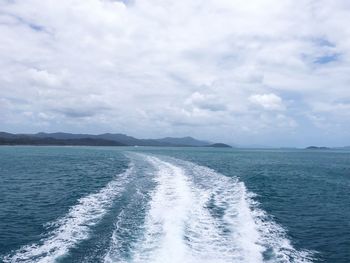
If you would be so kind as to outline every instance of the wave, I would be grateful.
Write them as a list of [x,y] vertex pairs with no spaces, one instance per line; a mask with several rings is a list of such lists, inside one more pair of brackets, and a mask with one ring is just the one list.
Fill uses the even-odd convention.
[[143,232],[132,247],[129,255],[123,256],[118,253],[118,241],[117,232],[113,233],[113,242],[105,258],[105,262],[149,262],[160,263],[167,262],[171,263],[184,262],[194,263],[199,262],[209,263],[234,262],[242,262],[257,263],[264,262],[287,263],[291,262],[300,263],[312,262],[311,253],[307,251],[299,251],[294,248],[288,238],[284,229],[273,221],[260,207],[243,183],[236,178],[229,178],[210,169],[196,164],[172,158],[150,156],[144,155],[145,160],[154,167],[156,186],[152,192],[145,217]]
[[70,208],[67,214],[62,218],[51,224],[54,228],[54,230],[47,234],[47,237],[36,244],[27,245],[14,252],[14,254],[5,256],[3,260],[5,262],[36,262],[40,263],[49,262],[54,262],[61,257],[65,255],[78,243],[89,238],[90,228],[99,222],[108,211],[114,200],[122,191],[134,169],[133,165],[129,165],[131,166],[124,172],[118,175],[102,189],[96,193],[94,193],[79,199],[77,204]]

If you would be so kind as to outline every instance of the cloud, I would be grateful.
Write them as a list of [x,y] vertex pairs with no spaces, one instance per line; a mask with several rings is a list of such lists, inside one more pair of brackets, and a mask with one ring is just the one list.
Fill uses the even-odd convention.
[[[187,135],[198,136],[210,140],[218,139],[230,142],[280,145],[286,143],[298,145],[307,134],[319,134],[320,143],[326,142],[339,145],[349,143],[349,117],[344,112],[350,99],[350,28],[343,25],[349,24],[350,6],[347,0],[294,1],[290,0],[243,1],[239,0],[144,1],[78,0],[45,1],[33,0],[19,1],[0,1],[0,102],[2,130],[23,132],[41,129],[49,131],[59,130],[77,132],[123,132],[142,137],[182,136]],[[338,128],[333,131],[333,138],[329,137],[330,128],[314,124],[316,119]]]
[[200,109],[211,111],[223,111],[226,109],[226,105],[219,98],[213,94],[203,94],[199,92],[194,92],[190,97],[186,99],[185,104],[191,107],[196,107]]
[[278,96],[272,93],[268,94],[256,94],[249,97],[250,102],[263,108],[263,109],[270,110],[285,110],[285,107],[281,98]]
[[48,86],[59,86],[61,83],[61,81],[59,77],[54,74],[50,73],[45,70],[30,69],[29,68],[28,73],[30,77],[36,84]]

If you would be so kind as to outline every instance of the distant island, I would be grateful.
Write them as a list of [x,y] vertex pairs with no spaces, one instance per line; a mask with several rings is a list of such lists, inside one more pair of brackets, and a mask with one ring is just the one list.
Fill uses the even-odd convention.
[[213,144],[207,146],[207,147],[222,148],[231,148],[233,147],[227,144],[221,143],[215,143]]
[[322,147],[314,146],[310,146],[305,148],[307,150],[328,150],[332,148],[327,147]]
[[55,133],[46,133],[42,132],[33,134],[15,134],[4,132],[0,132],[0,145],[46,145],[69,146],[152,146],[175,147],[232,147],[222,143],[214,143],[200,140],[190,137],[180,137],[182,138],[169,137],[158,139],[140,139],[123,134],[118,134],[106,133],[97,135],[87,134],[76,134],[59,132]]

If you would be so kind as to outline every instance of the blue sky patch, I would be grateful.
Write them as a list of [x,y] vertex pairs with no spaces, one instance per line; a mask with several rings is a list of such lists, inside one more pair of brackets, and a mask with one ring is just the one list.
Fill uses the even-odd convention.
[[338,54],[331,54],[329,55],[321,56],[315,59],[314,63],[319,64],[326,64],[339,60],[340,55]]

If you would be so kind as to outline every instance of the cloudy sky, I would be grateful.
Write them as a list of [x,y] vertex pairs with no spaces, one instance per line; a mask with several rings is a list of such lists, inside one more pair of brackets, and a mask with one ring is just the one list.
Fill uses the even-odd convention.
[[244,145],[305,146],[310,144],[336,146],[350,145],[350,0],[137,0],[130,1],[92,0],[0,0],[0,130],[19,133],[44,131],[51,132],[58,131],[88,133],[117,132],[144,138],[188,135],[203,139]]

